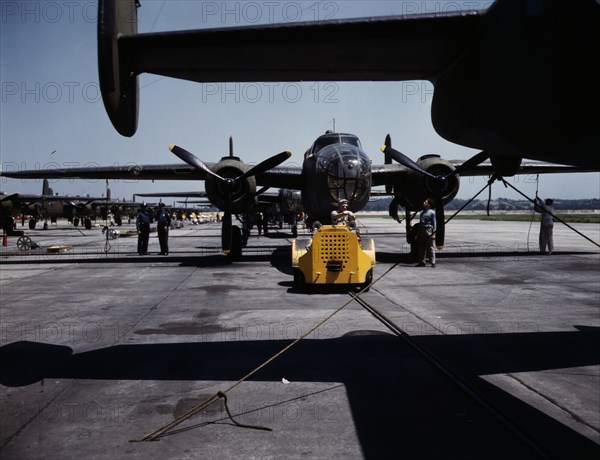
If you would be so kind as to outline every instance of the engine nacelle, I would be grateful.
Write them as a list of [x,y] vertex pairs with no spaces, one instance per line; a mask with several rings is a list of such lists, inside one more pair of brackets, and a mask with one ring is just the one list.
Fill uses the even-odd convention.
[[279,204],[281,212],[285,214],[294,212],[298,213],[298,212],[302,211],[302,199],[300,191],[284,189],[280,189],[279,194]]
[[17,210],[16,201],[13,201],[10,197],[5,197],[1,199],[0,200],[0,214],[5,214],[10,215],[8,214],[12,213],[16,208]]
[[510,156],[499,154],[490,154],[490,161],[494,169],[497,173],[503,177],[511,177],[515,175],[520,169],[522,161],[521,157],[514,156]]
[[[435,180],[418,172],[413,171],[409,171],[406,180],[401,183],[395,185],[395,194],[399,199],[400,204],[406,209],[410,211],[417,211],[421,209],[423,201],[427,198],[437,199],[439,185]],[[421,157],[417,160],[417,164],[423,169],[436,176],[443,177],[455,170],[454,165],[443,159],[438,155],[426,155]],[[444,205],[449,202],[457,195],[460,185],[460,179],[458,174],[453,174],[442,186],[442,200]]]
[[[256,178],[252,176],[236,182],[233,190],[231,208],[232,213],[241,213],[248,210],[251,206],[256,204]],[[209,201],[223,211],[227,208],[227,184],[211,175],[206,175],[205,188]],[[221,159],[212,169],[215,173],[224,178],[234,179],[240,176],[250,169],[245,163],[241,161],[238,157],[228,156]]]

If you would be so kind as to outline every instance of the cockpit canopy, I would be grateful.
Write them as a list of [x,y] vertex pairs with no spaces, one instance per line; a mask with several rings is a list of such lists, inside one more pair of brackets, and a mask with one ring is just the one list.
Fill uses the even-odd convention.
[[361,143],[357,136],[353,135],[354,134],[336,133],[328,132],[317,139],[313,144],[309,152],[314,155],[315,154],[325,147],[332,144],[349,144],[362,149]]

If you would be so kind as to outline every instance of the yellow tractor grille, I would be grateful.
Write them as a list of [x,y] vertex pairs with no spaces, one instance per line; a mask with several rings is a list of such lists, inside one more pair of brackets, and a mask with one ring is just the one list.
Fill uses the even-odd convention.
[[349,259],[349,241],[348,232],[336,234],[322,234],[319,247],[320,249],[320,260],[326,267],[328,271],[340,272],[344,270]]

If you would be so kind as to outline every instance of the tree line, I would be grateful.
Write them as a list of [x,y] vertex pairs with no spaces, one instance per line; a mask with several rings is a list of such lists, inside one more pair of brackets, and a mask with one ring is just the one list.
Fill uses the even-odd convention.
[[[563,199],[555,198],[553,206],[555,210],[600,210],[600,199],[595,198],[589,199]],[[489,206],[489,210],[504,211],[532,211],[533,205],[530,201],[523,199],[522,200],[503,198],[498,198],[490,201]],[[387,211],[392,199],[391,197],[372,199],[365,207],[363,211]],[[464,210],[480,211],[488,209],[488,200],[475,199],[464,208]],[[468,200],[456,198],[445,206],[445,210],[457,210],[463,207]]]

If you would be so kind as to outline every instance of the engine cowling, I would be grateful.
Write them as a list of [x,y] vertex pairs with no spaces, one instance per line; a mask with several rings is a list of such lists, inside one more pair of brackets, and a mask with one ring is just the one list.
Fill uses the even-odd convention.
[[497,173],[503,177],[512,177],[519,172],[522,162],[522,158],[514,156],[510,156],[499,154],[494,153],[490,155],[490,161],[494,169]]
[[[457,173],[452,175],[445,181],[441,184],[437,181],[416,171],[408,171],[406,179],[402,183],[395,186],[395,194],[399,199],[400,204],[406,209],[410,211],[416,211],[422,209],[422,203],[427,198],[431,198],[435,199],[438,195],[438,188],[442,185],[442,200],[443,204],[447,204],[457,195],[460,185],[460,179]],[[426,155],[419,158],[416,162],[421,168],[434,175],[440,177],[444,177],[454,171],[455,167],[449,162],[443,159],[438,155]]]
[[[251,176],[236,182],[233,188],[231,207],[231,213],[241,213],[247,210],[251,206],[256,204],[256,180],[254,176]],[[250,169],[248,166],[237,157],[228,156],[223,158],[215,165],[211,169],[220,176],[226,179],[234,179],[240,176]],[[222,210],[225,210],[227,205],[227,185],[221,180],[208,174],[205,181],[205,189],[210,202]]]

